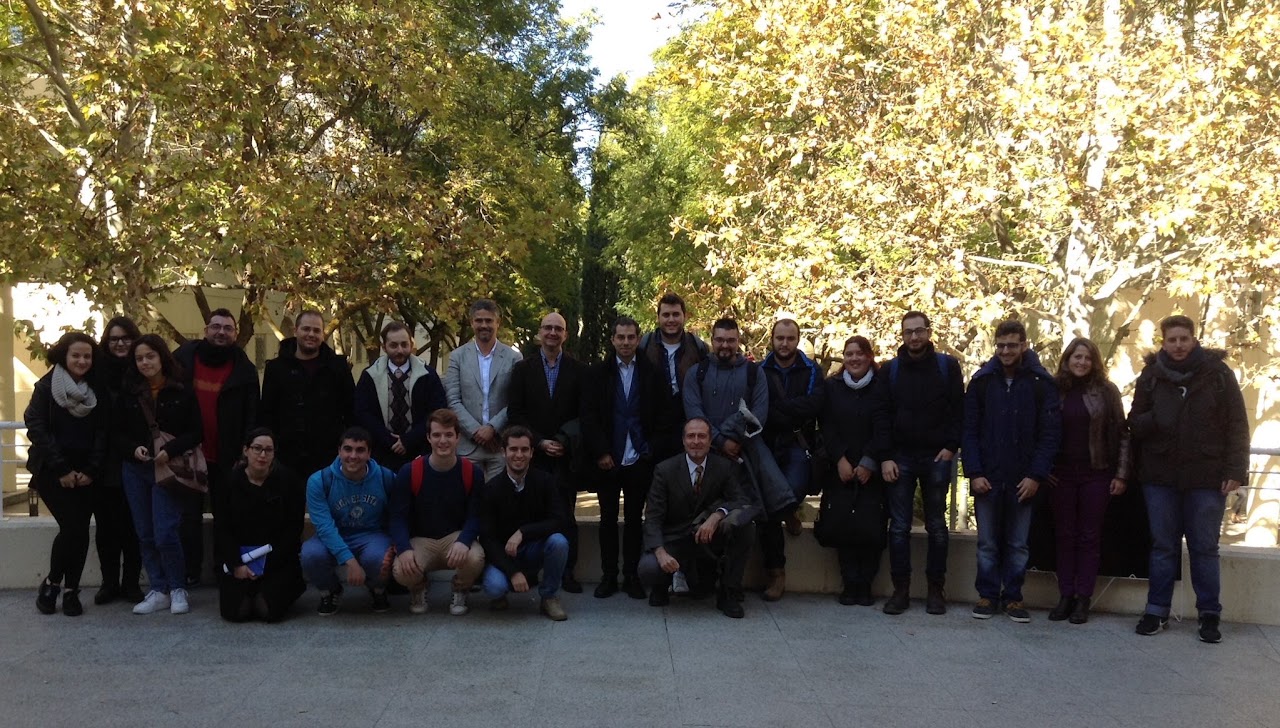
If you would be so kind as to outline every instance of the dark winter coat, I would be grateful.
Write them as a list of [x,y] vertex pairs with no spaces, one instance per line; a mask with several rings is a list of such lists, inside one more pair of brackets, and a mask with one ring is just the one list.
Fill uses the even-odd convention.
[[[953,357],[944,354],[945,376],[939,365],[937,352],[931,342],[921,358],[912,358],[904,345],[899,348],[897,356],[880,367],[886,382],[887,401],[892,427],[892,449],[895,455],[927,456],[931,459],[944,448],[954,453],[959,450],[962,441],[964,421],[964,380],[960,365]],[[888,376],[896,366],[896,376]]]
[[330,465],[338,447],[341,434],[353,421],[355,385],[347,357],[336,354],[327,344],[321,344],[314,375],[308,374],[308,370],[296,356],[297,346],[296,337],[281,341],[278,357],[266,363],[258,422],[274,431],[278,449],[277,458],[305,477]]
[[97,404],[89,414],[82,418],[75,417],[55,402],[52,391],[52,369],[36,382],[30,402],[24,415],[30,446],[28,451],[27,468],[36,477],[57,479],[73,471],[79,471],[89,476],[96,483],[102,476],[106,458],[110,405],[101,391],[94,387]]
[[[156,422],[160,430],[173,436],[172,440],[163,448],[172,457],[185,453],[202,443],[203,428],[196,398],[192,389],[182,382],[170,380],[158,391],[154,405]],[[113,447],[124,460],[139,462],[134,456],[136,449],[143,445],[153,457],[154,440],[143,406],[143,398],[150,398],[150,392],[145,382],[127,385],[113,414]],[[238,447],[230,452],[239,453]]]
[[797,433],[802,437],[806,449],[816,447],[815,438],[816,428],[814,418],[795,416],[779,406],[783,401],[811,395],[823,386],[824,375],[819,366],[798,350],[795,363],[785,371],[779,367],[772,351],[760,365],[767,381],[769,397],[769,416],[764,424],[764,439],[775,452],[799,444]]
[[[205,437],[216,437],[219,456],[227,466],[235,462],[243,448],[245,435],[254,426],[260,395],[257,369],[242,349],[233,345],[231,354],[232,368],[218,395],[217,406],[217,433],[205,433]],[[183,370],[186,384],[191,387],[195,371],[195,361],[199,347],[213,346],[203,339],[185,342],[172,354]]]
[[973,376],[966,394],[964,409],[965,422],[962,454],[965,476],[971,478],[984,477],[994,484],[1015,485],[1027,476],[1042,484],[1050,475],[1061,440],[1060,403],[1055,384],[1034,351],[1028,350],[1023,355],[1011,383],[1006,383],[1002,363],[994,356]]

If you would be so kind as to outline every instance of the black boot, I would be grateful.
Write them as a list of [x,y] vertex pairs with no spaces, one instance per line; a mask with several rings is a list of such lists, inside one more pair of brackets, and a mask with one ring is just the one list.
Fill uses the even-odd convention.
[[62,609],[65,616],[79,616],[83,614],[83,607],[79,598],[79,589],[68,590],[63,593],[63,604]]
[[931,615],[941,615],[945,614],[947,610],[944,586],[945,578],[930,578],[928,582],[928,591],[926,599],[926,612]]
[[1069,617],[1070,624],[1083,624],[1088,621],[1091,597],[1078,597],[1075,602],[1074,608]]
[[58,596],[61,590],[60,585],[56,584],[50,584],[47,580],[43,580],[40,586],[36,600],[36,605],[39,612],[47,615],[56,613],[56,604]]
[[859,604],[861,599],[861,591],[859,586],[854,584],[846,583],[843,588],[843,590],[838,596],[838,602],[842,605],[849,606]]
[[1073,612],[1073,608],[1075,604],[1074,597],[1063,595],[1055,607],[1050,610],[1048,617],[1048,621],[1065,621]]
[[910,584],[909,579],[899,580],[894,580],[894,590],[892,595],[886,602],[883,608],[883,613],[891,615],[899,615],[905,612],[909,608],[910,602]]

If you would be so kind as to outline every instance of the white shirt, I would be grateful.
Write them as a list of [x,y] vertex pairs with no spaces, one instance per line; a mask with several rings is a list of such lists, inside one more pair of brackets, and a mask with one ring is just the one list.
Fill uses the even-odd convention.
[[[634,357],[630,363],[624,363],[619,357],[615,356],[624,395],[629,398],[634,377],[635,365]],[[629,432],[625,440],[622,466],[626,467],[634,464],[639,458],[639,454],[633,446]]]
[[697,483],[698,478],[696,472],[697,468],[702,468],[704,477],[705,475],[707,462],[705,458],[702,463],[695,463],[686,453],[686,463],[688,468],[690,480],[691,483]]
[[494,353],[497,348],[496,340],[488,355],[484,354],[480,349],[478,343],[475,345],[479,364],[482,391],[484,400],[480,419],[482,424],[489,425],[490,415],[490,406],[489,402],[490,390],[491,368]]

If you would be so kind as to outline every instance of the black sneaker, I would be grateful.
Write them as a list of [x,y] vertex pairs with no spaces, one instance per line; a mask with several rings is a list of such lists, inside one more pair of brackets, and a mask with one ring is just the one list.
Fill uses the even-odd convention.
[[983,619],[981,620],[991,619],[998,611],[996,604],[993,600],[986,598],[980,598],[972,610],[972,616],[976,619]]
[[859,605],[861,598],[861,591],[857,586],[846,584],[841,592],[838,596],[838,602],[842,605],[848,606]]
[[384,613],[390,610],[390,605],[388,595],[385,591],[371,591],[372,603],[372,611],[375,613]]
[[36,605],[39,612],[48,615],[56,613],[57,598],[61,590],[60,585],[54,584],[49,584],[46,580],[41,582],[36,600]]
[[79,616],[83,614],[83,607],[79,598],[79,589],[73,590],[65,591],[62,598],[63,602],[62,609],[65,616]]
[[1004,611],[1010,620],[1017,623],[1028,623],[1032,620],[1029,612],[1025,607],[1023,601],[1010,601],[1005,604]]
[[112,585],[103,585],[95,594],[93,601],[95,605],[102,606],[110,603],[116,600],[121,594],[119,587]]
[[1135,632],[1140,635],[1147,636],[1151,636],[1156,634],[1168,627],[1168,619],[1149,613],[1145,613],[1140,619],[1136,627]]
[[1199,619],[1199,639],[1203,642],[1214,644],[1221,642],[1222,637],[1220,629],[1220,615],[1214,614],[1204,614]]
[[321,594],[320,602],[317,608],[317,613],[322,616],[329,616],[334,614],[338,611],[337,596],[331,593],[326,592]]

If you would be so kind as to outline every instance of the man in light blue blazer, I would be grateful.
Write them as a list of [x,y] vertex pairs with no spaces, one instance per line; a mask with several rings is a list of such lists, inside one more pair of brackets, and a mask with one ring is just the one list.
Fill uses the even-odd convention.
[[512,367],[521,359],[520,354],[511,347],[497,340],[500,317],[497,304],[490,299],[481,299],[473,303],[469,312],[474,339],[451,353],[444,382],[448,405],[458,417],[463,432],[456,453],[482,466],[487,480],[503,471],[504,463],[499,434],[508,423],[507,406],[509,385]]

